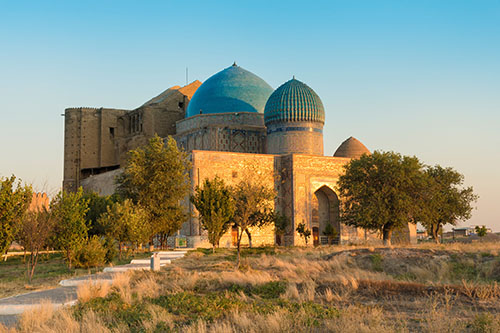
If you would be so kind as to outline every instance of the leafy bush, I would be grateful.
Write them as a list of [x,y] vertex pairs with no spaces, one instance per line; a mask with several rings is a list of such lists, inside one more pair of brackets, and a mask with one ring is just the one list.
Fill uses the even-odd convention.
[[232,292],[237,293],[241,291],[248,295],[248,296],[257,295],[263,298],[268,299],[278,299],[281,295],[285,293],[287,286],[287,282],[283,281],[272,281],[267,283],[259,284],[253,286],[247,285],[249,286],[243,286],[238,284],[234,284],[228,289]]
[[326,226],[324,231],[323,234],[328,237],[328,240],[329,244],[331,243],[333,239],[334,239],[338,236],[338,232],[335,227],[331,226],[333,225],[329,223]]
[[77,248],[74,254],[74,262],[76,267],[80,267],[85,268],[98,267],[103,266],[106,261],[106,257],[107,251],[104,245],[102,240],[97,236],[92,236],[81,246]]
[[480,237],[484,237],[487,233],[487,228],[484,226],[476,226],[475,229],[476,234]]
[[458,281],[462,280],[473,281],[477,280],[480,276],[480,272],[477,269],[474,259],[467,256],[462,256],[452,255],[451,258],[452,259],[450,263],[451,267],[451,275],[454,279]]
[[235,297],[227,297],[223,294],[213,293],[209,293],[205,295],[200,295],[187,292],[182,292],[174,294],[161,296],[158,298],[150,300],[151,302],[164,308],[172,314],[184,317],[184,322],[187,323],[192,322],[200,318],[210,321],[224,317],[228,313],[236,309],[243,310],[246,305]]
[[381,254],[377,253],[372,255],[371,254],[372,268],[373,270],[377,272],[382,272],[383,270],[383,258]]
[[122,300],[119,294],[115,292],[105,297],[100,297],[94,298],[86,302],[80,303],[74,307],[73,316],[80,321],[84,319],[86,313],[90,311],[100,314],[105,320],[106,325],[110,328],[116,328],[123,324],[130,328],[130,332],[135,332],[140,331],[140,325],[143,320],[147,319],[151,316],[146,309],[146,305],[140,302],[132,304],[128,304]]
[[116,243],[115,239],[107,235],[104,240],[104,246],[106,250],[105,261],[107,263],[111,263],[117,255],[117,252]]
[[467,327],[470,331],[471,332],[483,333],[490,332],[494,332],[494,328],[495,326],[494,321],[490,313],[480,313],[475,316],[474,320],[467,325]]
[[299,223],[299,224],[296,229],[297,232],[304,238],[306,246],[308,244],[308,240],[311,235],[311,230],[306,227],[305,223]]

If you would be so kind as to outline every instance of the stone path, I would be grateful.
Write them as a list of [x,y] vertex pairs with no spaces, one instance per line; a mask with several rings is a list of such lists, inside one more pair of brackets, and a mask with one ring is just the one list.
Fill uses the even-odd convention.
[[[150,270],[150,259],[133,259],[130,264],[105,268],[102,273],[100,273],[63,280],[59,283],[61,287],[45,290],[32,292],[0,299],[0,323],[8,326],[12,326],[16,323],[18,315],[27,310],[42,306],[49,306],[43,304],[49,302],[53,307],[57,307],[73,305],[77,302],[77,289],[78,285],[91,281],[98,283],[112,283],[113,277],[116,273],[132,270]],[[157,253],[159,253],[161,266],[170,264],[172,260],[182,258],[188,251],[162,251]]]

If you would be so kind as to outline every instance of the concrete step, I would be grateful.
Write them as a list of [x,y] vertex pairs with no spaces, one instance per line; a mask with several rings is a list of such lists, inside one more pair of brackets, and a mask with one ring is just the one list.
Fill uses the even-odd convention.
[[[163,256],[159,256],[160,260],[176,260],[181,258],[183,257],[179,257]],[[148,259],[150,259],[149,257]]]
[[182,255],[180,254],[184,255],[187,254],[187,251],[155,251],[155,253],[159,253],[161,255]]
[[104,268],[103,272],[107,273],[111,273],[124,272],[131,270],[150,270],[150,266],[148,265],[136,265],[132,266],[126,265],[121,265],[123,266],[108,267]]
[[160,256],[160,260],[176,260],[181,258],[183,257],[168,257]]
[[[133,259],[130,264],[139,264],[148,265],[151,263],[151,259]],[[170,264],[171,262],[171,260],[169,259],[163,259],[163,257],[160,257],[160,264]]]
[[94,284],[107,283],[112,283],[113,278],[115,274],[109,273],[97,273],[97,274],[82,276],[74,278],[59,281],[59,285],[66,287],[75,286],[76,286],[89,282],[90,282]]
[[[150,270],[150,263],[146,264],[131,264],[119,266],[112,267],[108,267],[104,268],[103,272],[108,273],[112,273],[123,272],[131,270]],[[164,266],[167,264],[160,263],[160,266]]]

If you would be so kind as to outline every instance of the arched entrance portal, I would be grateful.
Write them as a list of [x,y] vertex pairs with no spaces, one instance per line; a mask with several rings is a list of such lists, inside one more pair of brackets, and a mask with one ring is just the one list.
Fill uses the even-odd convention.
[[[323,186],[315,192],[312,197],[312,223],[311,228],[313,231],[313,241],[314,245],[332,244],[338,244],[340,237],[339,206],[339,201],[337,196],[333,190],[326,186]],[[331,234],[327,235],[324,233],[330,229],[336,232],[333,238]]]

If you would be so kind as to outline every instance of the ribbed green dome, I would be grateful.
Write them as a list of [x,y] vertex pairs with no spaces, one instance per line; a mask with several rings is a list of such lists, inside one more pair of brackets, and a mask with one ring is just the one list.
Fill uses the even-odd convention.
[[323,105],[318,95],[307,85],[293,78],[276,89],[269,98],[265,106],[264,115],[266,125],[273,122],[296,122],[303,121],[324,123],[325,115]]

